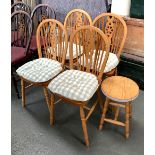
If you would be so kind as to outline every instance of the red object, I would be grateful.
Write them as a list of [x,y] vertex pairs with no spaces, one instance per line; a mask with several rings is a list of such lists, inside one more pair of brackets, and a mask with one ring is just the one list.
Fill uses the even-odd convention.
[[11,47],[11,64],[16,64],[22,61],[24,61],[22,60],[26,57],[25,52],[25,48],[21,47]]
[[[30,46],[30,50],[34,51],[38,51],[37,43],[36,40],[36,36],[34,34],[31,38]],[[41,37],[41,48],[44,44],[43,43],[43,39]]]
[[[20,33],[16,32],[18,31],[11,31],[11,43],[13,43],[15,41],[20,39]],[[16,34],[18,33],[18,35]],[[18,37],[18,38],[17,39],[17,37]]]
[[33,35],[31,39],[30,46],[30,50],[35,51],[37,51],[37,45],[36,40],[36,36]]

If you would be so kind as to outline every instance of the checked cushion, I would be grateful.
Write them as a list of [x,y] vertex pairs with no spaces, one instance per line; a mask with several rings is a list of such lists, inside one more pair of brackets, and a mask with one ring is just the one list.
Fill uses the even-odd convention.
[[62,70],[61,63],[60,63],[57,61],[45,58],[41,58],[34,60],[26,63],[17,69],[16,71],[18,74],[20,76],[32,82],[45,82],[51,79],[61,72]]
[[85,72],[77,70],[67,70],[60,74],[49,83],[48,88],[51,92],[58,94],[64,97],[68,98],[72,100],[81,101],[88,101],[94,94],[98,88],[99,84],[96,76],[90,73]]

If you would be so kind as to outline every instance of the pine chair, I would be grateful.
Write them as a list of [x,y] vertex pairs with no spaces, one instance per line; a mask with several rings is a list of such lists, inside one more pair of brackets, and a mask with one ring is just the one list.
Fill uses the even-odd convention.
[[108,75],[106,76],[117,75],[117,66],[120,60],[120,58],[127,34],[127,27],[125,22],[121,16],[111,13],[103,13],[101,14],[95,18],[93,22],[93,26],[97,27],[100,29],[105,33],[108,38],[110,45],[109,57],[107,63],[106,68],[104,74]]
[[36,53],[37,51],[36,35],[36,31],[39,24],[45,19],[56,19],[56,15],[54,10],[47,4],[41,4],[37,5],[32,11],[31,13],[32,25],[33,23],[32,28],[32,36],[30,45],[30,49],[34,52]]
[[[47,87],[46,87],[51,80],[61,72],[62,72],[64,67],[65,59],[67,48],[67,37],[67,33],[63,25],[58,21],[54,19],[46,19],[39,24],[36,37],[37,41],[39,59],[36,59],[25,64],[17,69],[17,73],[21,78],[21,82],[22,90],[21,88],[22,94],[22,105],[24,108],[25,104],[25,84],[26,82],[30,84],[43,87],[45,96],[47,100],[46,101],[48,104],[48,92]],[[41,42],[43,42],[43,47],[42,49]]]
[[[84,135],[85,141],[87,146],[89,146],[89,140],[87,130],[86,122],[92,113],[96,106],[99,101],[97,97],[95,102],[94,102],[92,107],[87,107],[87,105],[89,101],[95,93],[97,91],[99,91],[99,87],[101,83],[102,79],[103,71],[104,71],[109,54],[109,45],[108,40],[104,33],[102,31],[95,27],[91,26],[83,26],[78,29],[71,35],[70,44],[70,70],[67,70],[60,74],[54,79],[49,83],[48,87],[51,92],[51,98],[49,106],[51,110],[50,121],[51,125],[53,125],[54,121],[54,96],[58,96],[61,99],[72,104],[80,107],[80,113]],[[76,58],[73,57],[73,49],[75,43],[76,45]],[[86,117],[83,110],[85,109],[89,111]],[[74,65],[74,59],[76,59],[76,65]],[[100,54],[101,56],[99,60],[99,58]],[[98,41],[97,45],[96,41]],[[85,68],[84,64],[86,64]],[[103,50],[98,50],[101,49]],[[107,52],[102,52],[105,51]],[[78,56],[81,55],[80,57]]]
[[[64,25],[64,26],[68,33],[68,41],[70,41],[70,36],[76,29],[82,27],[80,26],[88,25],[92,25],[92,20],[90,16],[86,11],[79,9],[74,9],[70,11],[65,18]],[[75,44],[73,44],[73,58],[75,58],[76,57]],[[70,58],[69,53],[69,47],[66,55],[66,60],[68,60],[68,62]]]
[[23,11],[15,11],[11,16],[11,75],[12,79],[16,92],[18,98],[20,98],[19,92],[17,86],[17,78],[15,70],[21,65],[27,61],[31,58],[31,53],[29,50],[30,41],[32,29],[32,22],[30,17],[29,14]]
[[30,7],[26,4],[22,2],[18,2],[14,3],[11,7],[11,11],[12,13],[16,11],[21,11],[19,10],[27,12],[29,15],[31,12],[31,11]]

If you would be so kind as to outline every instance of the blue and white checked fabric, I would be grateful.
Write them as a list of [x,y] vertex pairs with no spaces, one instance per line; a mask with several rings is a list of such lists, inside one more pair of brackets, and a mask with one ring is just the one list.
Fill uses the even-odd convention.
[[[116,54],[109,52],[109,56],[105,67],[104,73],[105,73],[109,72],[113,69],[118,65],[119,61],[116,55]],[[105,50],[103,54],[102,63],[104,60],[104,58],[106,53]],[[86,61],[84,56],[84,67],[86,65]],[[102,52],[101,54],[100,52],[99,60],[98,61],[100,62]],[[93,61],[95,56],[95,54],[93,54],[92,59],[92,61]],[[81,59],[81,62],[82,60],[81,64],[83,64],[83,56]],[[94,63],[95,62],[93,62],[92,63],[92,67]],[[80,62],[80,58],[79,61]],[[98,64],[99,66],[99,63]]]
[[[81,50],[81,55],[83,51],[83,46],[80,45],[81,46],[79,47],[79,45],[77,45],[74,43],[73,44],[73,59],[77,57],[76,53],[77,54],[76,50],[77,52],[78,50],[78,53],[80,56],[79,51],[80,50]],[[69,46],[70,46],[70,42],[68,42],[68,48],[66,55],[66,59],[69,60],[70,59],[70,55],[69,51],[70,47]],[[80,48],[81,47],[81,49],[78,49]]]
[[72,100],[81,101],[86,101],[90,99],[94,94],[98,88],[99,84],[96,76],[90,73],[85,72],[77,70],[67,70],[60,74],[49,83],[48,88],[51,92],[55,93],[70,99]]
[[34,60],[26,63],[17,69],[16,71],[18,75],[30,81],[35,82],[45,82],[51,79],[55,76],[62,71],[61,63],[60,63],[57,61],[45,58],[41,58]]

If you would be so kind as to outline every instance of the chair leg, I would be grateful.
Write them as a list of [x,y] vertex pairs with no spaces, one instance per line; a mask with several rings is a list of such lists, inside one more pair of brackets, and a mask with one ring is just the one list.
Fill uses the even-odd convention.
[[54,103],[55,99],[54,94],[51,94],[50,105],[50,125],[54,125]]
[[106,100],[103,108],[103,111],[100,122],[99,129],[100,131],[103,127],[103,125],[105,117],[107,110],[109,102],[109,100],[106,96]]
[[47,87],[45,85],[43,88],[46,102],[49,109],[50,111],[50,101]]
[[51,99],[49,97],[48,91],[47,87],[44,87],[44,93],[46,101],[50,114],[50,125],[53,125],[54,123],[54,98],[53,97],[55,96],[52,96],[54,94],[51,94]]
[[103,104],[101,99],[100,88],[97,92],[97,94],[100,106],[102,112],[103,106]]
[[130,110],[130,106],[129,101],[127,104],[126,102],[125,109],[126,115],[125,128],[125,137],[128,138],[129,136],[129,116]]
[[22,106],[24,109],[25,105],[25,83],[24,79],[21,79],[21,86],[22,100]]
[[13,83],[16,93],[16,94],[19,100],[20,98],[20,97],[18,89],[16,80],[13,74],[12,72],[12,76],[11,74]]
[[80,110],[80,116],[81,118],[83,131],[85,140],[86,146],[89,146],[89,141],[87,129],[86,122],[86,120],[83,107],[81,105]]

